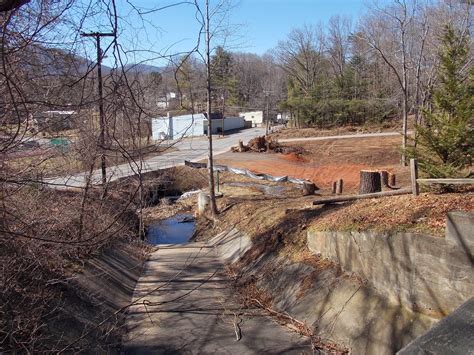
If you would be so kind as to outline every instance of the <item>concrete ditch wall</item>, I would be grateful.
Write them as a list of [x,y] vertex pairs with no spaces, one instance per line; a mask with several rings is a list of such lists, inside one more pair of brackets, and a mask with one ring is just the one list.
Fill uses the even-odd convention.
[[419,313],[411,312],[403,307],[390,303],[370,286],[360,284],[360,282],[341,271],[338,266],[323,260],[318,265],[293,261],[283,255],[279,255],[278,248],[263,248],[248,236],[235,229],[217,235],[209,242],[225,262],[233,265],[240,275],[238,283],[255,282],[256,287],[272,298],[272,308],[286,313],[310,326],[319,337],[350,348],[353,354],[372,354],[376,355],[393,354],[418,336],[426,332],[437,320]]
[[366,280],[382,295],[390,300],[410,309],[440,318],[452,312],[464,302],[474,295],[474,213],[450,212],[447,217],[446,239],[429,236],[406,233],[353,232],[327,232],[309,231],[307,237],[309,250],[339,264],[344,271],[356,273]]
[[48,326],[48,334],[54,339],[61,339],[55,346],[61,345],[61,347],[74,342],[74,347],[69,349],[70,353],[79,352],[95,354],[120,354],[120,348],[121,338],[125,332],[123,325],[126,311],[119,311],[131,302],[136,284],[141,274],[145,257],[143,247],[126,243],[117,243],[102,252],[94,258],[87,260],[80,272],[72,276],[64,286],[61,304],[58,314],[53,314]]

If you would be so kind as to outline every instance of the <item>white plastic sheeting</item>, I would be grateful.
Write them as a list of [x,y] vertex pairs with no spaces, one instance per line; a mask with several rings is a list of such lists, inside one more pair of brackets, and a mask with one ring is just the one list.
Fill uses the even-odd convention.
[[[260,180],[266,180],[276,182],[288,182],[299,185],[303,185],[305,183],[312,183],[308,180],[295,178],[287,176],[283,176],[277,177],[271,175],[265,174],[255,173],[246,169],[235,168],[222,165],[214,165],[214,171],[227,171],[235,174],[242,175],[255,179]],[[187,166],[198,169],[205,168],[208,166],[204,163],[200,163],[190,162],[185,160],[185,166]]]

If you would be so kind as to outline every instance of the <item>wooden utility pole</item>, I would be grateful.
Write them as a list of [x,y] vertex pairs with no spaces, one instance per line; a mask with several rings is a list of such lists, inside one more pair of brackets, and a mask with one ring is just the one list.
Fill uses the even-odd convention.
[[269,134],[269,128],[270,124],[269,115],[269,97],[270,93],[269,91],[265,91],[266,107],[266,131],[265,135],[266,147],[266,152],[269,152],[270,150],[270,141],[268,136]]
[[270,125],[269,116],[269,98],[270,92],[266,91],[265,92],[266,110],[266,131],[265,135],[268,136],[269,134],[269,123]]
[[108,33],[92,32],[90,33],[81,33],[81,37],[94,37],[96,41],[97,57],[97,65],[98,85],[98,89],[99,121],[100,129],[99,142],[99,146],[101,149],[101,167],[102,183],[104,191],[103,192],[103,198],[106,194],[106,184],[107,180],[106,169],[105,144],[105,117],[103,103],[103,96],[102,73],[101,66],[102,60],[102,56],[100,38],[103,37],[115,37],[115,33]]
[[225,128],[224,130],[225,124],[225,101],[226,99],[225,90],[224,88],[222,99],[222,130],[221,134],[223,138],[225,135]]
[[212,136],[211,101],[211,77],[210,54],[210,23],[209,4],[209,0],[206,0],[206,24],[205,28],[206,36],[206,63],[207,85],[207,99],[208,139],[209,148],[208,155],[209,184],[210,206],[212,215],[216,215],[218,214],[215,196],[215,187],[213,169],[213,157]]

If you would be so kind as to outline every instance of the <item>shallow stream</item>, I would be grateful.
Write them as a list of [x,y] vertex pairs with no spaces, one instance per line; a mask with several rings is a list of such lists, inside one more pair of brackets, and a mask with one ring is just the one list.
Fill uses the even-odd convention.
[[172,217],[152,223],[147,228],[147,242],[153,245],[168,244],[182,244],[188,242],[195,230],[195,222],[194,217],[190,214],[178,214]]

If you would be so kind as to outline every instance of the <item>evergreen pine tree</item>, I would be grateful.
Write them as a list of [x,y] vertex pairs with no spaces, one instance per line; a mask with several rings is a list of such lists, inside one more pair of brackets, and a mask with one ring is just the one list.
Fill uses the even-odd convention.
[[417,136],[417,146],[416,151],[412,151],[412,155],[418,159],[420,170],[433,178],[464,177],[474,174],[469,170],[472,166],[474,151],[474,66],[466,71],[469,60],[469,37],[460,35],[453,27],[447,26],[444,31],[442,42],[442,48],[439,55],[440,62],[438,78],[439,84],[433,94],[433,107],[431,112],[424,110],[425,124],[416,126]]

